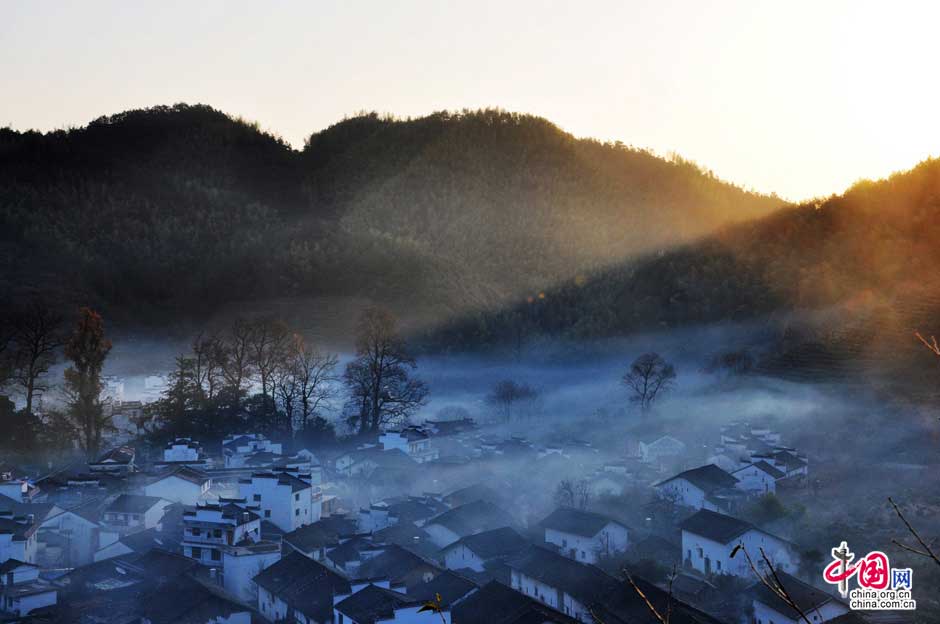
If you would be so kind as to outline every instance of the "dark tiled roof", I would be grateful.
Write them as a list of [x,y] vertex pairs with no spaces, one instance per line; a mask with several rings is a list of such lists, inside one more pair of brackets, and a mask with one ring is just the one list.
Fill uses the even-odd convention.
[[462,598],[478,587],[475,583],[453,572],[445,570],[433,579],[412,588],[408,591],[408,595],[416,600],[425,602],[434,601],[439,594],[443,606],[448,607],[454,602]]
[[422,529],[409,522],[401,522],[373,533],[373,541],[378,544],[396,544],[423,557],[433,558],[437,553],[439,549],[433,542],[429,534]]
[[486,485],[477,483],[454,491],[448,494],[443,498],[448,505],[457,506],[480,500],[495,502],[500,499],[496,492]]
[[665,480],[661,481],[656,485],[661,485],[677,479],[684,479],[697,487],[707,494],[718,489],[734,487],[739,480],[714,464],[709,464],[697,468],[685,471]]
[[452,615],[454,624],[473,624],[479,622],[490,624],[576,624],[577,620],[552,609],[522,594],[499,582],[491,581],[453,606]]
[[151,482],[154,483],[169,477],[176,477],[195,484],[201,485],[210,479],[209,475],[199,470],[186,466],[178,466],[170,470],[155,475]]
[[162,501],[162,498],[130,494],[122,494],[104,509],[105,512],[142,514],[149,510]]
[[517,555],[529,546],[529,542],[513,529],[509,527],[503,527],[464,537],[442,550],[447,550],[458,545],[465,546],[480,558],[487,560],[499,557],[507,557]]
[[[592,610],[598,620],[610,624],[658,624],[657,618],[650,612],[649,607],[633,586],[626,582],[620,582],[616,588],[594,604]],[[670,613],[669,624],[722,624],[719,620],[682,602],[659,587],[641,578],[633,577],[634,582],[660,614]]]
[[135,453],[134,448],[127,446],[121,446],[108,451],[98,458],[97,462],[93,462],[99,464],[106,462],[111,463],[129,463],[134,459]]
[[765,472],[770,475],[775,479],[783,478],[786,474],[779,470],[764,460],[759,461],[754,463],[754,465]]
[[255,583],[275,595],[283,597],[294,596],[299,600],[298,588],[306,589],[312,580],[318,585],[330,588],[334,592],[340,594],[350,592],[349,582],[325,566],[299,553],[294,552],[289,554],[254,577]]
[[587,537],[593,537],[610,523],[622,524],[598,513],[564,507],[557,509],[541,521],[540,525],[547,529],[553,529],[565,533]]
[[33,564],[28,563],[12,558],[11,558],[0,564],[0,574],[4,574],[21,566],[38,567]]
[[378,620],[387,620],[394,618],[394,610],[420,604],[422,603],[404,594],[370,584],[355,594],[341,601],[334,608],[358,624],[373,624]]
[[578,563],[554,552],[540,547],[530,547],[525,554],[506,562],[509,567],[558,590],[566,592],[584,604],[591,604],[613,590],[617,584],[616,580],[595,566]]
[[303,526],[283,535],[283,540],[299,550],[308,553],[321,548],[329,547],[338,545],[340,534],[321,521],[315,523]]
[[756,527],[747,522],[730,516],[703,509],[695,513],[680,524],[681,529],[707,538],[725,545],[735,538]]
[[417,569],[432,569],[436,573],[441,570],[434,564],[398,545],[389,545],[383,552],[363,562],[359,569],[359,578],[386,578],[394,585],[403,582],[404,578]]
[[[805,613],[807,613],[832,601],[839,601],[835,597],[784,572],[778,571],[777,576],[786,592],[797,606]],[[757,583],[753,589],[755,598],[779,613],[798,619],[798,613],[783,600],[763,584]]]
[[507,526],[511,526],[514,522],[507,512],[487,501],[479,500],[452,509],[428,521],[428,525],[437,524],[441,525],[462,537],[484,531]]

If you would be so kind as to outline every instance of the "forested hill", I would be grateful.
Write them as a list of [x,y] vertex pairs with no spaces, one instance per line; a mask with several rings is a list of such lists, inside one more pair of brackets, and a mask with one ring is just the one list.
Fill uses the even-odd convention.
[[417,306],[432,306],[444,313],[491,308],[641,253],[668,248],[726,224],[770,213],[783,202],[744,191],[681,159],[665,160],[634,148],[576,139],[543,119],[497,111],[441,113],[414,120],[395,120],[368,114],[348,119],[312,136],[300,152],[254,126],[205,106],[178,105],[126,112],[101,118],[82,128],[45,133],[0,130],[0,294],[11,301],[35,292],[98,305],[116,318],[164,317],[167,312],[193,314],[228,302],[305,295],[361,295],[384,301],[407,299]]
[[[849,361],[892,367],[913,356],[929,367],[929,353],[913,338],[913,332],[940,334],[940,160],[927,160],[912,170],[876,182],[862,181],[840,196],[784,209],[766,217],[725,228],[694,243],[607,268],[583,280],[570,280],[531,302],[522,301],[497,313],[470,315],[435,334],[431,342],[436,348],[515,344],[547,337],[598,338],[700,323],[766,319],[779,338],[770,366],[828,361],[834,370]],[[795,322],[814,310],[813,322]]]

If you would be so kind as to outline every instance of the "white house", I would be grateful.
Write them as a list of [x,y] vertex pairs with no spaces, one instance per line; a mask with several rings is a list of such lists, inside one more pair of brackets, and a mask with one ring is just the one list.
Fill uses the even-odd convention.
[[626,526],[603,515],[583,510],[568,508],[558,508],[539,523],[544,530],[544,541],[556,546],[560,554],[584,563],[596,563],[599,558],[625,552],[629,544],[629,532]]
[[27,502],[39,491],[36,488],[30,485],[28,478],[24,474],[20,474],[16,468],[8,465],[4,465],[0,467],[0,494],[9,498],[18,503]]
[[249,604],[257,603],[257,587],[253,580],[256,576],[281,559],[281,546],[277,543],[265,541],[254,543],[246,543],[225,548],[222,552],[222,574],[223,586],[228,593],[244,603]]
[[507,564],[510,569],[510,586],[517,591],[582,622],[593,624],[596,621],[591,611],[592,605],[617,589],[617,581],[595,566],[581,563],[542,548],[533,547],[523,556],[510,560]]
[[739,481],[734,485],[740,489],[759,495],[776,493],[776,480],[786,477],[784,473],[765,461],[761,461],[742,466],[730,474]]
[[163,451],[163,463],[170,464],[181,464],[200,465],[205,463],[205,459],[203,455],[202,449],[199,443],[189,438],[178,438],[166,445]]
[[495,561],[503,561],[521,553],[529,546],[528,541],[510,527],[503,527],[464,537],[442,549],[439,556],[447,569],[454,570],[467,569],[477,572],[483,572],[487,565]]
[[494,504],[482,500],[478,500],[449,510],[429,520],[423,528],[429,535],[433,543],[442,548],[451,544],[464,537],[490,530],[514,525],[513,520],[509,514]]
[[57,601],[57,591],[55,587],[39,577],[39,570],[38,566],[14,559],[8,559],[0,565],[0,610],[7,612],[19,617],[26,616],[36,609],[55,605]]
[[258,507],[262,518],[269,521],[285,532],[290,532],[300,527],[317,521],[320,517],[320,505],[314,506],[314,490],[311,484],[298,477],[285,472],[275,473],[253,473],[249,479],[239,479],[239,495],[247,501],[249,505]]
[[685,471],[657,483],[653,486],[659,496],[676,504],[695,509],[708,509],[714,511],[728,511],[735,499],[735,488],[739,480],[714,464],[709,464]]
[[795,572],[798,566],[799,558],[796,549],[790,542],[766,532],[742,520],[715,512],[702,509],[681,523],[683,563],[704,574],[728,574],[750,579],[753,574],[746,557],[739,553],[733,559],[730,554],[738,544],[745,548],[759,569],[765,565],[758,551],[762,548],[777,570],[785,572]]
[[[784,572],[777,572],[780,582],[794,604],[816,624],[821,624],[850,612],[849,606],[839,599]],[[805,621],[789,604],[762,584],[756,583],[753,590],[753,623],[758,624],[801,624]]]
[[187,466],[178,466],[154,477],[144,488],[145,495],[152,497],[158,497],[168,501],[190,506],[196,505],[198,501],[205,500],[211,486],[211,479],[207,474]]
[[678,458],[686,453],[687,446],[681,441],[671,436],[665,435],[649,441],[639,441],[639,454],[642,462],[652,464],[661,464],[667,461]]
[[382,433],[379,437],[379,444],[385,450],[399,449],[417,462],[422,463],[435,460],[439,457],[439,452],[431,447],[429,434],[417,427],[407,427],[397,431],[389,431]]
[[94,554],[100,547],[115,542],[117,535],[101,539],[101,526],[92,505],[85,505],[53,515],[42,521],[39,531],[39,542],[55,542],[59,546],[43,548],[42,565],[49,567],[76,567],[86,565],[94,561]]
[[250,456],[260,453],[265,453],[277,456],[282,455],[282,445],[271,441],[261,434],[243,434],[239,435],[230,435],[223,439],[222,450],[225,468],[237,468],[245,466]]
[[172,503],[160,497],[129,494],[121,494],[104,509],[101,522],[104,530],[120,534],[156,527],[163,517],[165,508]]
[[250,544],[260,542],[261,518],[252,511],[244,509],[233,503],[207,504],[185,509],[183,515],[183,536],[182,547],[184,555],[207,566],[222,566],[222,553],[227,547],[239,544]]
[[270,566],[253,579],[257,589],[257,609],[265,619],[271,622],[296,622],[300,624],[333,624],[334,604],[353,592],[350,582],[323,565],[296,552],[292,552]]
[[[376,584],[370,584],[348,597],[338,602],[334,607],[334,621],[352,624],[376,624],[380,622],[393,622],[397,624],[429,624],[429,613],[419,611],[426,601],[413,598],[407,595]],[[450,624],[450,614],[448,610],[433,614],[434,621],[444,624]]]
[[15,516],[12,511],[0,511],[0,563],[13,559],[27,563],[35,563],[36,559],[38,525],[33,517],[25,516]]

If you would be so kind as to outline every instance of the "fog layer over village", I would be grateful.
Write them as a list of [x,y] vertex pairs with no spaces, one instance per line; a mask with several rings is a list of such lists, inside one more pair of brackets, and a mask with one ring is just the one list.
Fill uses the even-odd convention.
[[[142,616],[148,622],[518,622],[522,617],[544,622],[802,622],[808,609],[827,614],[823,621],[854,616],[847,602],[821,580],[831,550],[845,540],[857,552],[880,550],[910,566],[922,584],[937,578],[928,557],[911,556],[906,519],[931,534],[940,488],[933,451],[937,432],[933,413],[858,383],[790,381],[760,370],[766,335],[760,324],[726,324],[650,333],[609,341],[549,341],[491,352],[416,355],[391,312],[367,307],[335,356],[269,316],[234,320],[219,340],[225,354],[216,380],[203,359],[205,332],[173,338],[118,333],[102,367],[97,450],[87,455],[83,422],[70,424],[81,442],[28,452],[8,451],[1,492],[6,611],[20,617],[66,622],[126,622]],[[44,372],[36,410],[54,423],[60,410],[75,410],[74,385],[52,380],[76,375],[75,338],[101,322],[89,311],[66,343],[69,356]],[[264,350],[244,368],[236,399],[208,389],[229,379],[241,331],[250,345],[274,327],[279,350],[265,378]],[[288,362],[299,353],[323,372],[308,396],[292,390],[303,376]],[[376,396],[385,416],[373,422],[365,406]],[[378,395],[368,394],[375,370],[386,371]],[[915,592],[921,613],[931,617],[931,598]],[[317,403],[300,420],[303,395]]]

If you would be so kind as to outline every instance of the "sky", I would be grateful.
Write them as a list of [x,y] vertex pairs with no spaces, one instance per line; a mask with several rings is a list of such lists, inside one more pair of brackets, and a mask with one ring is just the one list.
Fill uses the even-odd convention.
[[675,152],[742,186],[796,200],[837,193],[861,178],[880,178],[940,153],[940,83],[936,76],[936,33],[940,4],[928,2],[698,0],[537,2],[435,1],[175,2],[0,0],[0,126],[44,130],[80,126],[99,116],[128,109],[180,102],[203,103],[256,122],[300,148],[308,135],[359,111],[378,111],[408,118],[446,109],[493,107],[541,115],[576,136],[623,142],[664,155]]

